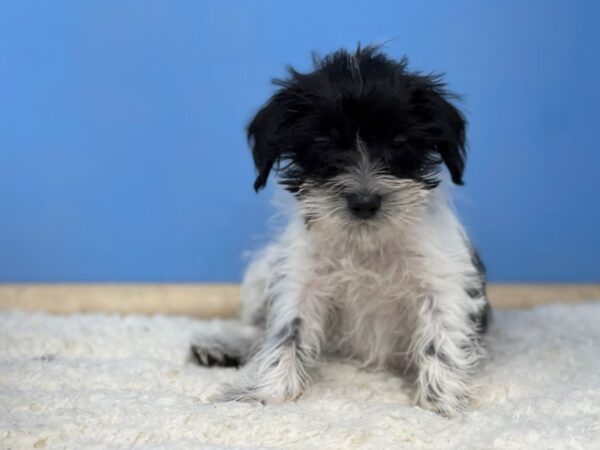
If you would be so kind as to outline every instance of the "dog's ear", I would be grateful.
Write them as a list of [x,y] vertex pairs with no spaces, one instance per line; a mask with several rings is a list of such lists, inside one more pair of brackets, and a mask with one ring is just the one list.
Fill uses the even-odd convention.
[[274,165],[278,164],[282,158],[285,150],[286,141],[285,136],[288,123],[290,118],[289,113],[290,95],[285,89],[281,89],[271,97],[269,101],[262,107],[248,125],[247,130],[247,137],[251,147],[254,162],[257,172],[257,176],[254,183],[254,188],[257,192],[265,186],[270,172]]
[[463,185],[463,175],[466,159],[465,136],[466,120],[462,114],[449,100],[453,95],[448,93],[444,88],[444,84],[440,81],[440,77],[434,76],[430,77],[421,77],[425,82],[416,90],[413,96],[413,101],[421,121],[420,127],[429,142],[438,152],[449,171],[453,182],[459,185]]

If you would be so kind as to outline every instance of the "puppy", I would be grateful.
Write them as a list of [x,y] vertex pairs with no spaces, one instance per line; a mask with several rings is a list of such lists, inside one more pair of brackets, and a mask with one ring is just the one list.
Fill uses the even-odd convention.
[[481,336],[487,326],[489,312],[483,266],[453,210],[445,184],[462,184],[465,164],[465,122],[440,77],[409,71],[406,59],[392,60],[374,46],[350,52],[341,50],[314,62],[314,72],[300,73],[291,68],[287,79],[273,81],[279,88],[250,122],[247,130],[257,174],[254,190],[263,189],[272,170],[278,175],[279,183],[296,198],[288,225],[275,242],[263,250],[249,266],[242,287],[242,321],[215,321],[196,337],[191,349],[202,365],[248,365],[238,384],[224,388],[221,399],[272,402],[297,399],[308,387],[312,371],[322,357],[329,355],[356,360],[365,366],[406,373],[414,383],[417,404],[447,416],[465,408],[469,398],[469,378],[484,353]]

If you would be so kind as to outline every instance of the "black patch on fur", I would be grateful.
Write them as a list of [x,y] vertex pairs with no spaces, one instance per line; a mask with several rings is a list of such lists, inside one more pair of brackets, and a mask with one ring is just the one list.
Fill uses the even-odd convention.
[[485,290],[483,286],[477,286],[479,287],[474,287],[466,288],[465,291],[470,298],[474,299],[479,298],[485,296]]
[[288,78],[272,81],[279,88],[248,125],[247,132],[257,172],[254,187],[256,191],[264,187],[272,168],[277,171],[283,184],[289,191],[297,193],[304,181],[323,182],[344,171],[356,161],[358,135],[361,139],[370,159],[383,165],[389,173],[400,178],[413,179],[430,188],[438,185],[437,175],[441,162],[446,165],[454,182],[461,185],[465,162],[465,120],[461,113],[450,101],[457,97],[447,91],[441,76],[410,71],[406,57],[399,60],[391,59],[375,46],[359,47],[353,52],[340,50],[323,58],[314,57],[314,71],[302,74],[290,67]]
[[298,341],[300,332],[300,328],[302,321],[300,318],[296,317],[288,324],[284,327],[276,334],[275,338],[278,342],[278,346],[289,346]]
[[485,333],[488,328],[491,315],[491,308],[487,299],[486,290],[486,270],[482,260],[476,249],[471,248],[471,261],[479,276],[479,285],[465,288],[465,292],[473,299],[485,297],[486,301],[485,306],[481,312],[477,314],[470,314],[469,317],[470,321],[475,324],[476,328],[479,333]]
[[487,301],[482,311],[478,314],[469,314],[469,320],[474,323],[478,332],[483,334],[483,333],[487,332],[491,318],[492,311],[490,306]]
[[426,355],[429,356],[434,356],[436,353],[435,347],[433,343],[430,343],[427,348],[425,352]]
[[[298,359],[299,359],[302,364],[306,359],[305,351],[299,346],[300,332],[300,328],[303,320],[297,317],[281,329],[277,333],[274,337],[277,347],[289,347],[295,344],[294,351]],[[272,363],[272,367],[277,366],[281,361],[278,359]]]
[[438,359],[440,362],[450,368],[454,367],[454,366],[450,361],[446,354],[435,347],[434,343],[430,343],[425,352],[426,355],[430,357]]

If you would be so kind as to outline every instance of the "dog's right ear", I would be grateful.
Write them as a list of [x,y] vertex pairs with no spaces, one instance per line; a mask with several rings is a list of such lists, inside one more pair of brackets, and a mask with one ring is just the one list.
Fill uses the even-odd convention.
[[251,147],[255,166],[257,171],[257,175],[254,185],[256,193],[265,186],[270,172],[274,166],[279,165],[288,144],[286,136],[290,120],[290,95],[284,88],[275,93],[270,99],[258,112],[247,127],[247,137]]

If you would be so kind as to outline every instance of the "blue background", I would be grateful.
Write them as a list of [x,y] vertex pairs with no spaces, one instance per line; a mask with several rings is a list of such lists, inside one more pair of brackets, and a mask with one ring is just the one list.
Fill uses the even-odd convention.
[[493,281],[600,281],[600,199],[598,175],[600,164],[600,47],[598,2],[536,1],[461,2],[439,1],[141,1],[1,1],[0,5],[0,281],[236,281],[241,277],[244,250],[257,248],[266,239],[272,187],[257,197],[251,189],[254,172],[242,129],[271,91],[270,77],[283,75],[286,63],[306,71],[310,66],[310,50],[325,52],[362,43],[385,42],[390,55],[409,55],[413,69],[444,71],[452,89],[464,95],[463,107],[469,118],[470,159],[464,189],[459,190],[459,210],[482,253]]

